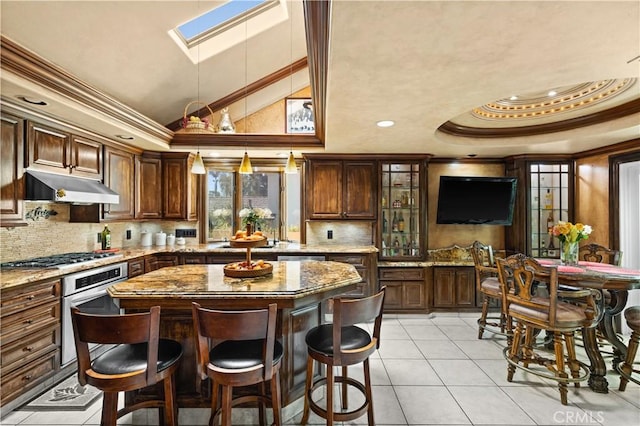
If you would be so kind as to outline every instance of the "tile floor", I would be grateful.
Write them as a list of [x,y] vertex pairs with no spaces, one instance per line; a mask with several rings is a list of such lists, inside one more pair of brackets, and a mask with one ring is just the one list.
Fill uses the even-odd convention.
[[[517,370],[512,383],[506,382],[506,363],[501,354],[506,340],[500,336],[486,334],[483,340],[477,340],[477,314],[446,314],[438,313],[429,315],[384,315],[381,348],[371,361],[376,425],[587,425],[640,426],[640,386],[630,383],[625,392],[617,392],[619,380],[613,371],[608,374],[610,392],[606,394],[594,393],[585,385],[577,391],[570,386],[567,406],[560,405],[556,384]],[[33,412],[17,410],[4,417],[0,422],[1,426],[20,425],[100,425],[100,399],[84,412]],[[208,409],[181,409],[179,425],[202,425],[208,422]],[[125,417],[118,424],[157,424],[155,409]],[[252,424],[239,416],[234,418],[233,424]],[[286,424],[299,424],[300,414],[288,420]],[[311,424],[323,424],[322,419],[312,416]],[[366,424],[366,417],[348,424]]]

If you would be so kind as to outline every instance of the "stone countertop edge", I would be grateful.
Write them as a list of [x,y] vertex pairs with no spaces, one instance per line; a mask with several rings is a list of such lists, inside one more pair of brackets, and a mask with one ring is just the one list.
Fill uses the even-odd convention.
[[[216,243],[166,246],[150,246],[146,247],[140,246],[122,248],[116,255],[82,264],[69,266],[63,268],[9,269],[0,269],[0,290],[6,290],[18,286],[50,279],[57,279],[69,274],[93,268],[121,262],[129,261],[149,255],[167,253],[183,254],[196,253],[210,254],[241,253],[247,249],[222,247],[229,242]],[[298,254],[362,254],[377,253],[378,249],[374,246],[319,245],[307,245],[295,243],[281,243],[271,248],[253,248],[251,252],[258,256],[260,252],[284,253],[293,255]]]

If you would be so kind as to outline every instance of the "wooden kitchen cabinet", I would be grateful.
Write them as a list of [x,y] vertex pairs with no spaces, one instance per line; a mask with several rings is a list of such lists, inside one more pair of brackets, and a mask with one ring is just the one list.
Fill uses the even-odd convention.
[[145,268],[144,272],[147,273],[159,269],[166,267],[175,266],[179,266],[179,256],[171,254],[156,254],[154,255],[150,255],[145,257],[144,262]]
[[376,216],[377,183],[376,162],[372,160],[330,160],[312,159],[307,162],[308,177],[306,181],[307,189],[307,218],[324,220],[341,219],[375,220]]
[[162,160],[159,154],[145,153],[141,156],[135,156],[135,174],[136,178],[135,191],[135,219],[157,219],[162,218],[162,188],[163,184],[162,179]]
[[145,258],[139,258],[138,259],[128,260],[128,278],[132,278],[141,275],[145,273]]
[[167,219],[198,220],[198,192],[199,182],[198,175],[191,174],[191,169],[194,158],[194,154],[184,153],[163,153],[162,158],[163,202],[163,217]]
[[50,378],[60,369],[60,309],[61,287],[59,279],[10,288],[2,291],[0,323],[0,338],[2,345],[0,352],[0,365],[2,375],[0,404],[3,406]]
[[101,180],[103,175],[103,144],[84,137],[74,135],[60,128],[31,121],[27,121],[27,166],[31,168],[49,172],[59,173],[64,171],[75,176]]
[[134,194],[135,180],[134,182],[135,170],[135,157],[133,153],[129,152],[109,146],[105,146],[104,184],[119,195],[119,204],[103,204],[103,219],[133,219],[135,211]]
[[328,261],[333,261],[352,264],[362,278],[361,282],[357,284],[357,288],[347,294],[354,297],[366,297],[374,294],[377,290],[376,282],[377,262],[377,257],[375,253],[371,254],[327,254],[325,258]]
[[2,166],[0,170],[0,226],[27,226],[23,218],[24,180],[23,174],[24,156],[23,144],[24,138],[23,134],[24,124],[24,120],[18,117],[3,112],[0,115],[1,134],[0,139],[0,151],[2,154]]
[[433,268],[433,306],[436,308],[450,308],[454,309],[463,308],[476,308],[475,283],[475,275],[473,267],[439,267],[437,266]]
[[408,312],[425,311],[428,307],[425,275],[425,267],[414,267],[410,268],[398,267],[381,267],[378,269],[379,275],[379,287],[386,286],[385,301],[384,312]]

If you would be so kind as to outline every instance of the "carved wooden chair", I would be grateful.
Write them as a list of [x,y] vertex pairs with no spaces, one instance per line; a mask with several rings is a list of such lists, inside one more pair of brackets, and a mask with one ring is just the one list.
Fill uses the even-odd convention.
[[[480,318],[478,320],[478,339],[482,339],[486,327],[488,331],[498,334],[507,335],[506,315],[502,308],[502,298],[501,287],[498,275],[498,270],[495,264],[492,247],[490,245],[486,245],[476,240],[472,245],[470,250],[474,261],[475,273],[476,289],[482,296],[482,309]],[[490,304],[492,300],[499,304],[501,307],[499,316],[489,316],[488,313]]]
[[624,361],[616,365],[616,369],[619,373],[621,375],[619,387],[619,391],[625,391],[628,381],[632,381],[640,386],[640,369],[634,366],[635,357],[640,345],[640,306],[632,306],[634,307],[627,308],[624,313],[625,319],[629,327],[632,331],[628,346],[627,354]]
[[[369,426],[375,426],[369,362],[369,357],[380,347],[380,333],[385,291],[385,286],[378,293],[367,298],[353,299],[333,298],[333,323],[320,325],[310,330],[305,337],[308,350],[306,383],[304,398],[304,409],[301,424],[306,424],[312,411],[326,420],[327,425],[353,420],[367,413]],[[359,408],[349,411],[347,394],[349,384],[364,395],[364,402]],[[364,371],[364,384],[348,376],[347,366],[363,363]],[[317,404],[312,397],[314,391],[326,384],[326,409]],[[336,412],[334,408],[334,382],[341,383],[341,400],[343,411]],[[326,376],[313,381],[314,361],[326,365]],[[374,320],[373,335],[356,325]],[[334,378],[334,367],[341,367],[341,375]]]
[[579,257],[586,261],[601,263],[606,263],[617,266],[621,266],[622,253],[621,251],[608,248],[598,244],[592,243],[579,247]]
[[[271,404],[273,411],[273,419],[276,426],[281,425],[281,400],[279,372],[283,355],[283,346],[275,339],[276,331],[277,307],[275,303],[269,305],[267,309],[236,311],[214,310],[203,308],[197,303],[193,302],[192,313],[197,342],[196,354],[198,374],[203,381],[208,377],[212,380],[212,393],[210,425],[218,424],[217,419],[221,416],[223,426],[231,426],[231,410],[233,406],[250,402],[258,402],[260,426],[265,426],[265,404]],[[257,385],[258,392],[233,398],[233,388],[250,386]],[[271,396],[267,394],[264,384],[269,381],[271,385]]]
[[[161,423],[170,426],[177,425],[177,414],[175,374],[182,356],[182,346],[176,341],[159,338],[160,306],[154,306],[146,313],[119,315],[98,315],[83,313],[76,307],[71,308],[73,326],[78,364],[78,380],[81,385],[89,384],[103,391],[103,404],[101,425],[116,426],[117,419],[130,412],[142,408],[159,407]],[[119,392],[135,390],[160,383],[159,390],[162,399],[141,401],[117,410]],[[92,359],[88,343],[109,344],[116,344],[117,346]]]
[[[588,379],[590,368],[576,359],[574,333],[585,327],[593,327],[599,319],[600,312],[592,290],[587,289],[564,292],[558,289],[557,267],[543,267],[534,259],[523,254],[517,254],[504,259],[496,259],[501,281],[508,289],[503,288],[503,299],[508,317],[514,320],[516,324],[510,346],[504,348],[504,355],[508,363],[507,381],[512,382],[516,367],[539,376],[557,381],[562,404],[567,405],[567,384],[572,383],[578,388],[580,382]],[[553,354],[534,352],[536,330],[544,330],[553,336]],[[536,294],[536,286],[542,283],[546,284],[547,291],[543,297]],[[572,303],[566,302],[570,299]]]

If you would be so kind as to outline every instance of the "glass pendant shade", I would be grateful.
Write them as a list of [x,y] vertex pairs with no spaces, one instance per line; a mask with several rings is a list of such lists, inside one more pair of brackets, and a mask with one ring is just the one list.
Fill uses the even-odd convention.
[[291,151],[285,168],[285,173],[288,174],[297,174],[297,167],[296,165],[294,156],[292,152]]
[[199,152],[200,151],[198,151],[192,165],[191,172],[193,174],[205,174],[206,172],[202,158]]
[[246,151],[245,152],[241,162],[239,170],[238,170],[240,174],[252,174],[253,172],[251,162],[249,157]]

